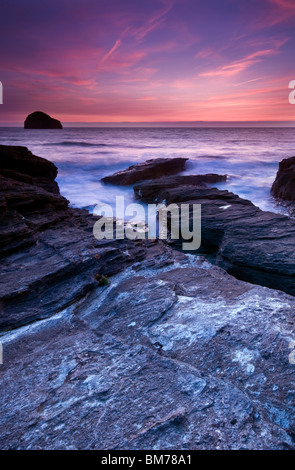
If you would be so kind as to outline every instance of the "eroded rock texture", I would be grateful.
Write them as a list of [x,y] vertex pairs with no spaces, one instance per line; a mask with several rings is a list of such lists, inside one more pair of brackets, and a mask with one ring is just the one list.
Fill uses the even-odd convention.
[[59,189],[54,179],[58,171],[51,162],[33,155],[25,147],[14,147],[0,146],[0,253],[1,259],[0,282],[0,330],[12,328],[42,318],[52,315],[81,297],[89,290],[95,287],[103,276],[109,276],[123,270],[136,259],[149,258],[166,251],[169,257],[169,251],[161,242],[148,240],[139,241],[119,240],[96,240],[93,235],[93,225],[97,219],[82,210],[69,208],[67,200],[59,194]]
[[287,201],[295,201],[295,156],[287,159],[283,159],[279,164],[279,169],[277,173],[276,178],[272,186],[271,191],[272,195],[277,198]]
[[188,192],[193,188],[191,187],[206,188],[210,184],[214,184],[220,182],[225,182],[227,178],[227,175],[210,174],[205,174],[201,175],[194,175],[174,176],[170,176],[164,177],[154,180],[147,182],[142,183],[138,183],[133,187],[136,198],[148,203],[152,203],[162,199],[162,191],[164,190],[171,189],[182,186],[183,187],[188,187]]
[[[135,189],[137,197],[148,195],[148,202],[157,202],[165,201],[166,205],[174,203],[179,204],[201,204],[201,227],[202,239],[201,246],[198,252],[213,255],[217,264],[225,269],[231,274],[245,281],[282,290],[295,296],[295,262],[294,257],[295,235],[295,224],[293,219],[283,215],[262,211],[252,203],[226,190],[221,190],[214,188],[201,188],[197,185],[179,183],[170,188],[170,182],[166,187],[163,181],[160,187],[148,182],[136,185]],[[171,244],[181,247],[183,239],[171,240]]]
[[294,449],[294,366],[288,360],[290,340],[294,337],[294,299],[286,294],[236,280],[222,270],[194,257],[182,256],[172,265],[153,263],[147,269],[145,262],[136,264],[123,273],[113,277],[110,286],[97,288],[84,299],[53,317],[7,334],[1,338],[4,346],[4,363],[1,370],[2,391],[0,433],[0,448],[35,449]]
[[159,178],[165,175],[173,175],[178,173],[184,170],[185,164],[188,159],[186,158],[157,158],[145,162],[130,166],[128,169],[115,173],[112,175],[102,178],[103,182],[112,184],[121,185],[131,185],[139,181],[157,178]]
[[294,267],[293,256],[294,227],[292,221],[286,217],[261,211],[252,204],[228,192],[206,187],[205,183],[213,183],[219,175],[206,175],[207,182],[197,176],[167,178],[166,183],[150,182],[137,187],[137,196],[149,201],[202,203],[202,250],[215,256],[215,260],[230,272],[259,284],[274,284],[280,291],[243,282],[195,254],[185,254],[158,240],[96,240],[93,235],[94,218],[84,211],[69,208],[68,201],[60,195],[55,180],[57,170],[53,164],[34,156],[25,148],[0,146],[0,207],[1,241],[0,340],[3,346],[3,362],[0,366],[0,449],[295,449],[294,354],[290,348],[293,344],[295,299],[281,291],[293,292]]

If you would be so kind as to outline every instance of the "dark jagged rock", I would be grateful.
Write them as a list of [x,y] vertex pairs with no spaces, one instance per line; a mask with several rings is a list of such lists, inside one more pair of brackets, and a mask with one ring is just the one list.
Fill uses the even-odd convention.
[[[154,203],[164,200],[167,205],[174,203],[201,204],[201,223],[202,243],[198,252],[214,255],[216,259],[216,263],[238,278],[246,281],[281,290],[295,296],[295,286],[294,282],[295,274],[294,248],[295,240],[295,221],[284,215],[267,212],[261,210],[250,202],[226,190],[219,190],[215,188],[198,188],[194,186],[186,185],[168,189],[163,186],[157,196],[154,192]],[[172,245],[181,247],[183,239],[169,241]]]
[[60,195],[58,186],[55,180],[57,169],[53,163],[34,155],[24,147],[4,146],[0,145],[0,191],[2,203],[0,207],[0,257],[5,255],[28,245],[36,242],[35,232],[55,222],[65,219],[68,215],[68,201]]
[[295,201],[295,156],[287,159],[283,159],[279,164],[279,169],[277,173],[276,178],[272,186],[271,191],[272,195],[277,198],[287,201]]
[[[294,373],[294,298],[284,293],[244,282],[232,277],[221,268],[210,264],[202,257],[184,255],[159,241],[95,240],[92,232],[95,219],[84,211],[70,208],[58,191],[46,189],[54,182],[54,170],[50,177],[5,166],[1,173],[0,209],[1,225],[6,227],[6,241],[11,251],[1,258],[0,293],[0,338],[3,349],[3,364],[1,364],[0,449],[81,449],[226,450],[295,450]],[[211,188],[199,187],[191,183],[171,188],[171,181],[159,190],[168,203],[177,202],[202,203],[203,249],[216,255],[217,263],[237,268],[237,275],[251,277],[259,271],[290,288],[295,275],[292,254],[295,235],[292,223],[287,217],[261,211],[251,203],[231,193]],[[27,239],[27,244],[17,245],[21,235]],[[111,275],[109,282],[100,282]]]
[[0,284],[0,330],[15,327],[50,315],[76,300],[97,285],[101,276],[115,274],[133,262],[133,257],[140,260],[154,256],[160,256],[168,249],[160,242],[147,241],[105,240],[99,241],[94,238],[92,231],[96,219],[83,210],[69,208],[67,200],[59,194],[59,189],[54,179],[58,171],[51,162],[33,155],[25,147],[12,147],[0,146],[0,251],[1,261]]
[[200,259],[184,257],[175,264],[161,268],[153,264],[148,270],[145,264],[135,273],[132,269],[113,278],[109,287],[95,289],[84,299],[51,318],[3,335],[3,363],[1,367],[0,444],[1,449],[91,449],[216,450],[270,450],[295,449],[294,366],[288,360],[290,339],[294,337],[294,298],[282,293],[236,280],[222,270]]
[[[0,145],[0,173],[4,176],[10,177],[13,179],[25,182],[30,184],[37,183],[42,187],[42,177],[47,184],[53,182],[57,175],[57,167],[51,162],[41,157],[34,156],[26,147]],[[59,193],[57,185],[55,182],[55,192],[50,185],[50,191]],[[38,180],[33,179],[38,177]],[[47,190],[47,187],[43,188]]]
[[25,121],[24,126],[25,129],[63,129],[62,125],[60,121],[51,117],[45,113],[43,112],[37,111],[28,115]]
[[149,203],[162,198],[162,191],[165,191],[167,189],[176,188],[180,186],[188,187],[187,186],[207,187],[208,184],[212,184],[226,181],[228,175],[208,174],[202,175],[196,175],[174,176],[169,176],[160,178],[156,180],[134,184],[134,188],[135,197],[145,202]]
[[102,178],[102,181],[106,183],[120,185],[131,185],[139,181],[157,178],[167,175],[173,175],[178,173],[184,170],[185,164],[188,158],[159,158],[157,159],[149,160],[145,162],[130,166],[128,169],[115,173],[112,175]]

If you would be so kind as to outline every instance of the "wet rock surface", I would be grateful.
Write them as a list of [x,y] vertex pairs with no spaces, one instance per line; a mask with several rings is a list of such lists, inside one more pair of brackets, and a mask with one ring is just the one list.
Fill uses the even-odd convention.
[[184,170],[185,164],[188,159],[186,158],[160,158],[156,159],[148,160],[145,162],[130,166],[128,169],[115,173],[112,175],[102,178],[102,182],[106,183],[120,185],[131,185],[139,181],[157,178],[159,178],[165,175],[173,175],[180,172]]
[[35,232],[45,227],[68,217],[68,201],[60,195],[58,186],[55,180],[57,169],[54,164],[42,158],[35,156],[25,147],[13,147],[0,145],[0,229],[1,233],[0,242],[0,252],[1,256],[23,248],[36,242]]
[[251,203],[229,192],[204,187],[219,175],[205,175],[210,181],[202,181],[197,177],[175,177],[144,184],[137,196],[153,201],[202,203],[202,250],[215,256],[216,262],[239,277],[245,277],[257,283],[275,284],[279,291],[241,281],[196,254],[185,254],[160,240],[96,240],[93,235],[94,218],[85,211],[70,208],[55,184],[56,169],[52,163],[34,156],[24,148],[0,146],[0,221],[1,225],[0,310],[0,340],[3,346],[3,362],[0,366],[1,399],[0,406],[0,449],[295,449],[295,429],[294,352],[289,347],[294,338],[294,319],[295,299],[281,290],[293,292],[294,267],[292,253],[295,227],[287,217],[261,211]]
[[151,263],[148,270],[144,264],[138,263],[112,278],[110,287],[97,287],[83,299],[55,316],[3,335],[4,363],[1,367],[2,397],[1,403],[0,448],[33,449],[295,449],[294,434],[294,366],[288,362],[289,344],[294,334],[294,298],[283,293],[235,280],[223,270],[195,257],[183,256],[173,264],[161,266]]
[[51,117],[47,114],[43,112],[37,111],[28,115],[25,121],[24,126],[25,129],[63,129],[62,125],[60,121]]
[[192,187],[205,188],[210,184],[214,184],[220,182],[225,182],[228,175],[208,174],[203,175],[195,175],[173,176],[163,177],[156,180],[135,184],[133,190],[134,188],[135,197],[142,200],[143,202],[152,203],[165,198],[165,195],[162,194],[165,190],[170,189],[189,186],[188,190],[190,191]]
[[[150,194],[147,189],[149,203],[165,201],[166,205],[174,203],[201,204],[201,227],[202,239],[201,246],[198,252],[215,256],[216,263],[238,278],[249,282],[282,290],[295,296],[295,264],[294,259],[295,225],[294,220],[284,215],[267,212],[261,210],[250,202],[226,190],[221,190],[214,188],[201,188],[190,185],[181,185],[170,188],[163,183],[160,187],[153,189]],[[144,182],[141,186],[142,193],[138,192],[139,184],[135,189],[137,196],[146,195]],[[183,240],[171,240],[170,243],[175,246],[181,247]]]
[[274,197],[287,201],[295,201],[295,156],[287,159],[283,159],[279,164],[279,168],[274,182],[271,189],[271,192]]
[[52,315],[81,297],[89,290],[95,287],[103,276],[109,276],[122,270],[136,259],[146,259],[166,253],[168,258],[171,251],[158,241],[96,240],[93,235],[93,225],[97,219],[82,210],[69,208],[67,200],[60,195],[58,187],[54,179],[58,171],[51,162],[33,155],[25,147],[12,147],[0,146],[0,253],[1,259],[0,282],[0,330],[12,328],[42,318]]

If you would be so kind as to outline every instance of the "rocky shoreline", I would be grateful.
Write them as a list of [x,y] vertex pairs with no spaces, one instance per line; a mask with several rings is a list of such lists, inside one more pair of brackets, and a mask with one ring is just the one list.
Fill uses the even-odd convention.
[[[198,253],[186,254],[180,251],[176,240],[95,240],[92,231],[96,218],[82,210],[70,208],[67,200],[61,196],[55,180],[57,169],[52,163],[31,154],[26,148],[0,146],[0,252],[1,258],[0,329],[3,348],[3,363],[0,368],[3,397],[1,401],[0,442],[1,449],[295,449],[294,366],[289,360],[289,344],[294,338],[294,249],[295,225],[293,219],[261,210],[230,192],[207,186],[226,179],[226,175],[206,175],[176,176],[185,162],[161,162],[157,179],[150,181],[153,162],[148,162],[146,179],[142,165],[121,176],[125,184],[134,184],[135,197],[146,202],[197,203],[202,206],[202,246]],[[201,255],[209,255],[216,264],[211,264]]]

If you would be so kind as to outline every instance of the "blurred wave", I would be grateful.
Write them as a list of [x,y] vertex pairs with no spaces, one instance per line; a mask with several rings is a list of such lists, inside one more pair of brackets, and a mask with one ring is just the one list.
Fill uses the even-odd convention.
[[61,131],[47,130],[25,130],[21,128],[0,128],[0,140],[1,144],[26,146],[35,154],[48,159],[55,163],[59,170],[57,180],[63,195],[70,200],[72,205],[78,207],[91,207],[98,203],[108,203],[114,206],[116,195],[124,195],[127,202],[133,200],[132,188],[122,188],[101,184],[101,178],[114,172],[122,170],[133,164],[160,157],[168,158],[181,157],[189,158],[184,174],[220,173],[229,175],[228,182],[215,185],[220,188],[225,188],[251,201],[262,209],[280,212],[287,212],[270,195],[270,189],[278,168],[278,164],[281,160],[295,155],[295,128],[130,128],[65,128]]
[[69,146],[88,147],[103,147],[107,146],[107,144],[99,143],[89,143],[85,142],[69,141],[62,141],[64,142],[52,143],[45,143],[42,145],[47,146]]

